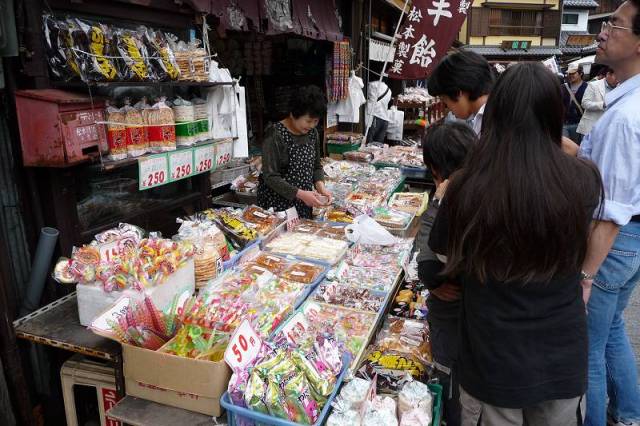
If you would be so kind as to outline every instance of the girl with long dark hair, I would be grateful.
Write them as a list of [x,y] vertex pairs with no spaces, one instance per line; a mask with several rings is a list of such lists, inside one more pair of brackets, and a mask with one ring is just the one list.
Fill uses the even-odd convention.
[[577,425],[581,402],[587,383],[587,326],[580,279],[581,266],[585,255],[591,219],[602,193],[602,182],[598,171],[593,164],[566,154],[561,149],[563,113],[561,89],[555,76],[539,63],[524,63],[509,68],[498,81],[486,105],[481,138],[462,169],[452,178],[432,230],[429,244],[435,252],[446,256],[447,262],[443,274],[463,286],[459,350],[459,381],[461,385],[462,424],[505,425]]

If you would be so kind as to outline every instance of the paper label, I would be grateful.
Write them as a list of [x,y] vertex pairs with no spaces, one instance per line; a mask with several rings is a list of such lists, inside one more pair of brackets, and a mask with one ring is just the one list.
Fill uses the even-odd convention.
[[306,330],[309,328],[309,324],[306,318],[304,313],[298,312],[282,327],[281,331],[285,336],[288,342],[295,345],[306,334]]
[[203,173],[209,171],[213,169],[215,157],[214,147],[211,143],[210,145],[201,146],[194,149],[194,153],[195,173]]
[[233,335],[225,352],[224,358],[228,365],[235,371],[241,370],[252,362],[258,355],[262,345],[262,341],[251,325],[248,320],[244,320]]
[[102,314],[96,318],[95,318],[90,327],[99,334],[112,334],[111,328],[108,324],[108,320],[118,321],[121,317],[125,315],[130,302],[130,297],[122,297],[117,300],[115,304]]
[[189,148],[184,150],[179,150],[168,153],[169,161],[169,166],[171,173],[171,181],[180,180],[189,177],[193,174],[193,151]]
[[168,163],[168,159],[166,154],[161,154],[157,155],[153,155],[138,159],[139,185],[139,190],[144,190],[159,186],[166,184],[169,180]]

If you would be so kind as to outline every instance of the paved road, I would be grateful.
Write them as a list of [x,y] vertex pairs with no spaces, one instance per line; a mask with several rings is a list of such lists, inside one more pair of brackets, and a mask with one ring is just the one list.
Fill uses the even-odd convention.
[[640,377],[640,285],[638,285],[634,291],[630,300],[629,305],[625,311],[625,322],[627,331],[636,354],[636,358],[639,374]]

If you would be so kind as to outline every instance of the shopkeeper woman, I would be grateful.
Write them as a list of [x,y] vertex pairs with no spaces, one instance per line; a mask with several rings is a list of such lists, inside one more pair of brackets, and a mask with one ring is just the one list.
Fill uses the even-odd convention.
[[316,86],[308,86],[297,90],[291,98],[288,116],[267,129],[263,143],[262,172],[258,189],[258,205],[266,209],[272,208],[276,211],[283,211],[295,206],[299,217],[304,218],[312,218],[312,207],[320,207],[331,202],[331,194],[324,186],[324,175],[321,163],[321,149],[319,137],[316,127],[326,111],[326,100],[322,91]]

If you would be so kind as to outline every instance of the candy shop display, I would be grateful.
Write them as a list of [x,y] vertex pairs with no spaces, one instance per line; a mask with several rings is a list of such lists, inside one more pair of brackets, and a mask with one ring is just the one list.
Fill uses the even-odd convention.
[[196,288],[200,288],[206,285],[208,281],[216,277],[218,272],[221,268],[222,261],[229,260],[230,255],[224,235],[213,221],[207,219],[201,215],[196,215],[186,220],[178,219],[180,227],[175,238],[182,241],[190,241],[194,246],[194,256],[195,280]]
[[385,350],[372,346],[367,349],[363,360],[357,371],[358,377],[369,378],[377,375],[379,389],[389,392],[397,392],[407,382],[412,379],[419,380],[428,380],[430,376],[430,365],[424,363],[412,355],[399,351],[389,350]]
[[432,363],[432,358],[428,324],[426,322],[400,318],[396,318],[389,316],[386,320],[374,343],[380,350],[386,351],[390,350],[410,354],[419,360],[424,363]]
[[426,301],[429,293],[422,282],[418,280],[412,281],[405,279],[400,288],[391,305],[390,314],[397,317],[408,318],[418,320],[422,320],[426,319],[428,312]]
[[209,209],[201,212],[208,218],[214,221],[219,227],[234,247],[241,250],[251,243],[255,241],[259,236],[255,226],[249,225],[242,220],[242,215],[237,214],[237,212],[230,208],[228,209]]
[[143,111],[143,116],[146,128],[150,152],[164,152],[176,150],[176,132],[175,121],[173,111],[166,103],[166,99],[162,96],[153,106]]
[[[309,425],[317,422],[323,409],[336,387],[343,368],[341,353],[333,338],[328,335],[317,337],[309,347],[302,348],[290,345],[283,339],[277,339],[271,342],[263,343],[260,353],[245,369],[235,370],[227,389],[231,400],[235,406],[296,423]],[[235,424],[251,425],[255,423],[234,413]]]
[[[339,344],[341,351],[349,352],[353,361],[352,367],[357,366],[357,358],[364,349],[367,343],[369,334],[374,326],[376,317],[375,313],[359,311],[327,304],[308,301],[301,306],[298,314],[294,315],[283,327],[283,331],[276,335],[276,339],[281,333],[292,346],[299,348],[310,348],[317,337],[326,334],[333,335]],[[289,322],[296,325],[293,331],[286,329]],[[297,315],[301,315],[304,319],[300,320]]]
[[330,264],[336,264],[344,254],[348,247],[348,243],[345,241],[316,236],[312,234],[299,232],[290,232],[279,235],[269,242],[265,247],[271,252],[287,255],[292,255],[326,262]]
[[376,164],[391,164],[404,167],[421,168],[425,168],[422,149],[416,145],[410,146],[395,146],[385,147],[382,152],[378,154],[374,160]]
[[421,215],[424,210],[425,210],[428,203],[428,193],[401,192],[393,194],[388,203],[389,207],[397,211],[400,211],[416,215]]
[[345,230],[346,223],[319,222],[306,219],[303,219],[293,225],[292,231],[301,233],[305,233],[322,237],[347,241]]
[[435,397],[428,385],[418,381],[409,379],[395,392],[391,394],[376,394],[380,388],[379,377],[372,380],[356,378],[343,386],[333,404],[333,410],[327,421],[326,426],[358,425],[413,426],[428,426],[432,424]]
[[379,207],[374,210],[374,214],[373,216],[374,220],[386,228],[391,229],[402,229],[406,228],[413,219],[414,215],[401,211],[395,210],[391,208],[383,207]]
[[107,319],[107,323],[111,329],[111,333],[120,342],[152,350],[156,350],[161,347],[175,335],[181,324],[177,316],[177,296],[176,296],[168,312],[165,313],[157,308],[149,297],[145,297],[142,301],[135,301],[131,300],[123,312],[114,319]]
[[324,281],[313,294],[313,300],[326,303],[364,311],[379,312],[383,306],[385,298],[384,294],[375,293],[366,288],[362,288],[326,281]]
[[323,266],[304,261],[284,258],[268,252],[258,252],[253,256],[242,260],[240,264],[236,268],[242,273],[254,274],[260,276],[268,272],[286,280],[306,284],[313,284],[323,276],[325,272],[325,268]]
[[275,228],[281,221],[273,214],[257,206],[253,205],[246,208],[242,214],[242,218],[247,222],[254,224],[258,233],[262,235],[266,235],[275,229]]
[[182,357],[217,362],[222,360],[228,343],[228,334],[209,329],[195,324],[187,324],[179,330],[175,337],[173,338],[160,348],[160,352],[166,353]]
[[187,242],[177,242],[160,238],[147,238],[141,240],[134,246],[124,247],[108,258],[102,258],[97,244],[75,248],[71,258],[59,260],[54,270],[54,277],[61,282],[73,282],[100,285],[107,292],[129,288],[140,290],[160,284],[168,277],[183,266],[194,254],[194,245]]

